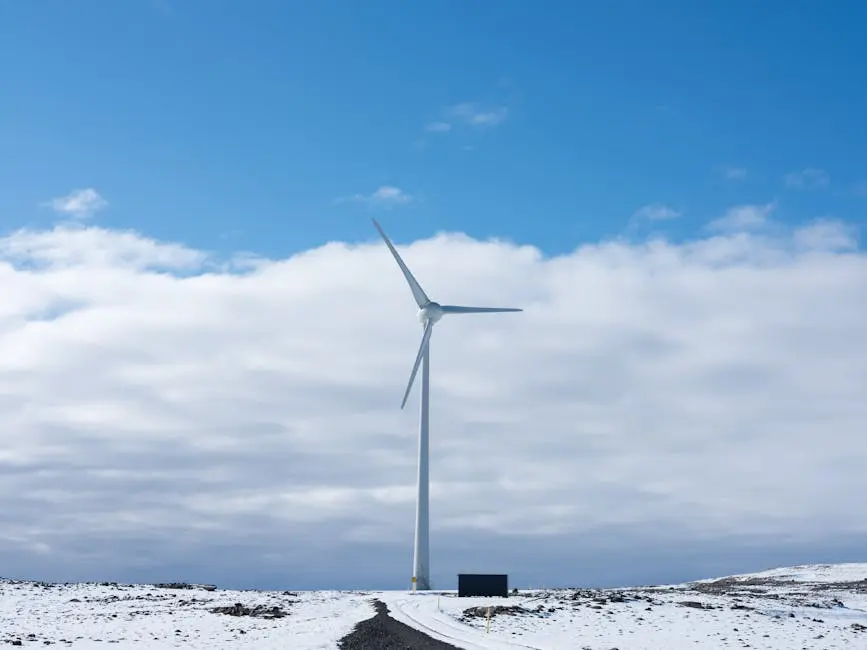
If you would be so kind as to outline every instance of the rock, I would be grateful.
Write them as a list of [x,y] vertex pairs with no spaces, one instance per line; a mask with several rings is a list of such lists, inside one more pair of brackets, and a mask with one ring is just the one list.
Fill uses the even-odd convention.
[[273,606],[257,605],[253,607],[247,607],[240,603],[236,603],[231,606],[222,606],[213,608],[209,611],[213,613],[230,615],[231,616],[246,616],[267,619],[283,618],[289,614],[278,606]]
[[714,606],[696,601],[680,601],[678,604],[684,607],[709,610],[710,609],[716,609]]
[[510,615],[510,616],[523,615],[541,612],[541,606],[534,612],[519,605],[512,605],[508,606],[482,606],[465,609],[462,615],[467,618],[487,618],[490,609],[490,617],[492,618],[499,614]]

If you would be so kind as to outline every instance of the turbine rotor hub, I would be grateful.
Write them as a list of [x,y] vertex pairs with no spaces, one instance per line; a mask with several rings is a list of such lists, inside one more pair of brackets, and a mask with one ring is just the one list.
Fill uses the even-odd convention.
[[419,310],[418,315],[419,320],[424,326],[428,322],[435,323],[441,319],[443,315],[442,307],[437,302],[430,302]]

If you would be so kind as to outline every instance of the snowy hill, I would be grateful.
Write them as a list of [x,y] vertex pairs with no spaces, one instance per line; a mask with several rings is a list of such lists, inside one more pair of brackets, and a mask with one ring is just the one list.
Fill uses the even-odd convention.
[[777,568],[755,573],[732,576],[726,578],[742,581],[758,579],[766,579],[774,581],[789,581],[811,583],[841,583],[867,581],[867,563],[844,563],[840,564],[822,564]]
[[838,648],[867,648],[867,563],[791,567],[670,586],[603,590],[569,589],[525,592],[507,599],[485,598],[458,599],[454,592],[411,594],[404,592],[271,592],[221,590],[206,586],[83,584],[62,585],[0,580],[0,641],[30,647],[55,645],[77,648],[106,648],[106,644],[135,648],[336,648],[360,621],[372,618],[376,599],[386,604],[392,618],[439,640],[460,648],[560,650],[584,649],[673,650],[684,648],[751,648],[775,650]]

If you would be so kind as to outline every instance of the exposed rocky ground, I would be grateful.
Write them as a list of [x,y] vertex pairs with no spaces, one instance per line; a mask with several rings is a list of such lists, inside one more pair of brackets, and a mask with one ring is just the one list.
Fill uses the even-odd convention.
[[247,616],[268,619],[284,618],[289,613],[277,605],[272,606],[258,605],[248,607],[240,603],[235,603],[234,605],[217,607],[209,609],[212,613],[225,614],[232,616]]

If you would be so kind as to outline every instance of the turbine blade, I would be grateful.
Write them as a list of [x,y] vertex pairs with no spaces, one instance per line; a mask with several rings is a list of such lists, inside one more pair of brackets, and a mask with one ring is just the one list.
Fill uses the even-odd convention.
[[458,306],[450,305],[444,305],[440,307],[444,314],[462,314],[485,313],[520,312],[524,310],[520,308],[503,308],[481,307]]
[[432,331],[433,324],[429,319],[425,325],[424,332],[417,356],[414,363],[409,380],[401,405],[401,409],[403,409],[406,403],[415,378],[425,351],[428,346]]
[[399,266],[410,288],[414,298],[419,308],[421,308],[431,302],[430,300],[401,258],[393,245],[382,229],[377,221],[373,219],[374,224]]

